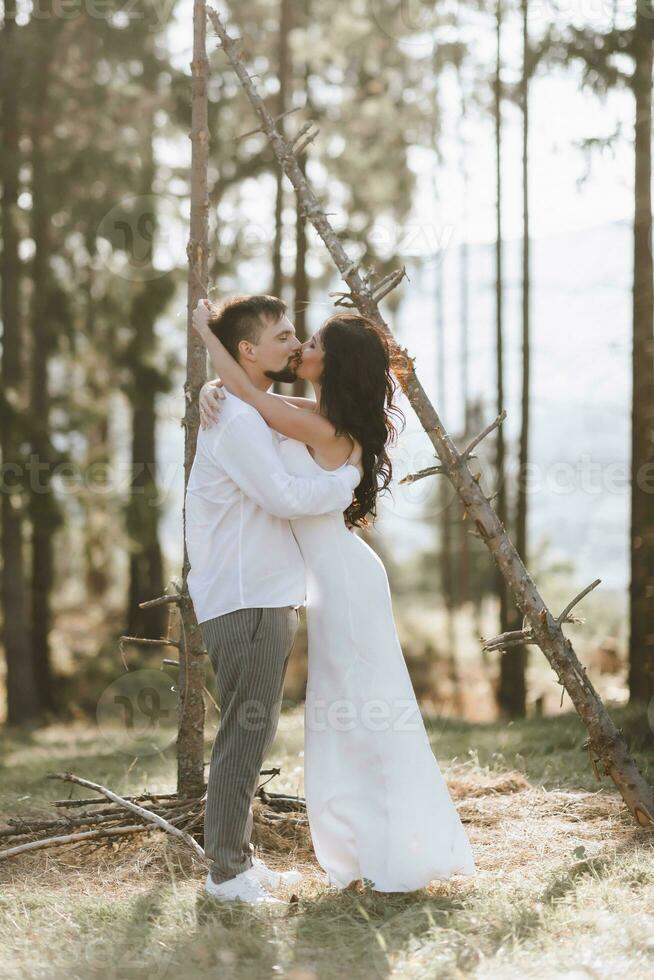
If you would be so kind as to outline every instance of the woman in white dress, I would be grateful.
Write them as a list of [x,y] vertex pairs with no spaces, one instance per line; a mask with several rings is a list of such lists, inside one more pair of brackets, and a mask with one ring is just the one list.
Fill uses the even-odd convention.
[[365,526],[376,511],[376,496],[391,482],[392,470],[386,447],[398,434],[392,418],[403,416],[393,405],[394,385],[387,339],[375,324],[358,313],[335,313],[302,347],[296,375],[312,383],[316,401],[261,392],[210,329],[213,306],[202,300],[194,314],[194,326],[206,345],[220,380],[205,386],[201,395],[201,420],[207,425],[215,416],[222,383],[233,394],[254,406],[272,428],[285,437],[279,447],[288,471],[300,476],[337,468],[349,460],[362,463],[363,476],[347,511],[291,520],[291,526],[305,561],[307,590],[308,674],[305,708],[305,793],[308,819],[316,857],[332,885],[340,889],[359,879],[378,892],[406,892],[455,875],[473,875],[476,869],[471,846],[430,745],[397,635],[386,571],[378,555],[347,527]]

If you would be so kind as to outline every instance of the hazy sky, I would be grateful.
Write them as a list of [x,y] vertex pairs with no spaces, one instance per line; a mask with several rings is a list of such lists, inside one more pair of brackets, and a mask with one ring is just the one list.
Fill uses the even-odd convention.
[[[530,186],[531,233],[535,238],[588,228],[631,217],[633,177],[632,135],[634,107],[630,91],[614,91],[604,101],[581,87],[581,69],[573,66],[568,69],[540,68],[530,87]],[[408,162],[419,175],[419,188],[407,229],[396,230],[408,250],[433,252],[435,243],[491,242],[495,234],[495,173],[493,120],[475,113],[461,130],[465,140],[465,163],[470,179],[465,194],[462,176],[462,144],[457,135],[460,100],[458,85],[453,72],[444,72],[439,87],[439,100],[444,117],[441,145],[443,164],[435,174],[435,155],[427,148],[413,147]],[[633,4],[624,0],[563,0],[557,3],[531,0],[530,31],[535,38],[552,19],[606,28],[615,14],[619,23],[631,23]],[[522,209],[521,172],[521,114],[516,106],[506,101],[503,112],[503,232],[507,239],[521,236]],[[476,14],[469,30],[472,56],[480,64],[492,69],[495,42],[491,14]],[[176,63],[188,66],[191,54],[191,0],[185,0],[177,7],[177,19],[169,35]],[[418,30],[429,27],[432,5],[403,5],[416,29],[415,39],[402,46],[415,57],[426,57],[433,48],[433,32]],[[506,20],[503,36],[504,79],[507,83],[517,80],[521,62],[520,19],[513,15]],[[579,181],[587,171],[587,159],[579,146],[582,140],[607,138],[620,128],[623,136],[610,148],[592,150],[590,174],[582,186]],[[320,155],[320,136],[311,150]],[[374,0],[367,4],[372,16],[376,16]],[[435,38],[449,39],[445,28]],[[209,37],[209,48],[215,48],[215,38]],[[435,179],[440,200],[434,198]]]

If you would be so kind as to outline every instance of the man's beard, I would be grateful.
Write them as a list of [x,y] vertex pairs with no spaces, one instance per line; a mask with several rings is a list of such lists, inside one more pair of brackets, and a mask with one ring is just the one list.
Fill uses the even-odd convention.
[[292,383],[297,380],[297,371],[301,362],[295,358],[291,360],[285,368],[279,371],[265,370],[264,375],[274,381],[279,382]]

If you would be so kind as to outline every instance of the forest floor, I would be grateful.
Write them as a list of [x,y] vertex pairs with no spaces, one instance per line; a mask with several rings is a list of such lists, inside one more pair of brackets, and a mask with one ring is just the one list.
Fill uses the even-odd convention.
[[[575,713],[510,723],[472,723],[443,718],[426,718],[434,750],[471,841],[478,872],[408,894],[330,893],[304,839],[259,852],[272,867],[300,866],[305,878],[292,901],[268,910],[229,911],[215,904],[202,892],[206,872],[187,847],[157,830],[124,843],[98,849],[51,848],[0,861],[0,975],[5,980],[36,978],[79,980],[180,980],[284,977],[294,980],[344,980],[348,978],[529,978],[642,977],[654,975],[654,832],[637,829],[609,779],[596,783],[583,742],[586,733]],[[0,746],[0,816],[54,815],[50,800],[89,792],[45,777],[48,773],[69,770],[125,794],[175,789],[174,743],[155,755],[133,759],[117,752],[94,724],[82,721],[23,732],[5,730]],[[283,712],[275,746],[266,764],[282,766],[270,789],[302,792],[302,708]],[[609,705],[615,721],[624,731],[645,777],[654,784],[653,734],[644,713]],[[208,729],[206,755],[208,759],[214,732]]]

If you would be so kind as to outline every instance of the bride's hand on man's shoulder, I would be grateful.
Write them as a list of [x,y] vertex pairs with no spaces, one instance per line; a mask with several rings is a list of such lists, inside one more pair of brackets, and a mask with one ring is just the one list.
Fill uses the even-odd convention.
[[204,338],[205,334],[210,332],[209,321],[215,312],[213,305],[207,298],[201,298],[198,302],[192,314],[192,323],[193,327],[200,337]]
[[199,396],[199,410],[201,427],[204,429],[209,427],[217,422],[220,414],[221,404],[225,397],[225,393],[223,389],[223,383],[219,377],[215,379],[207,382],[201,388]]

